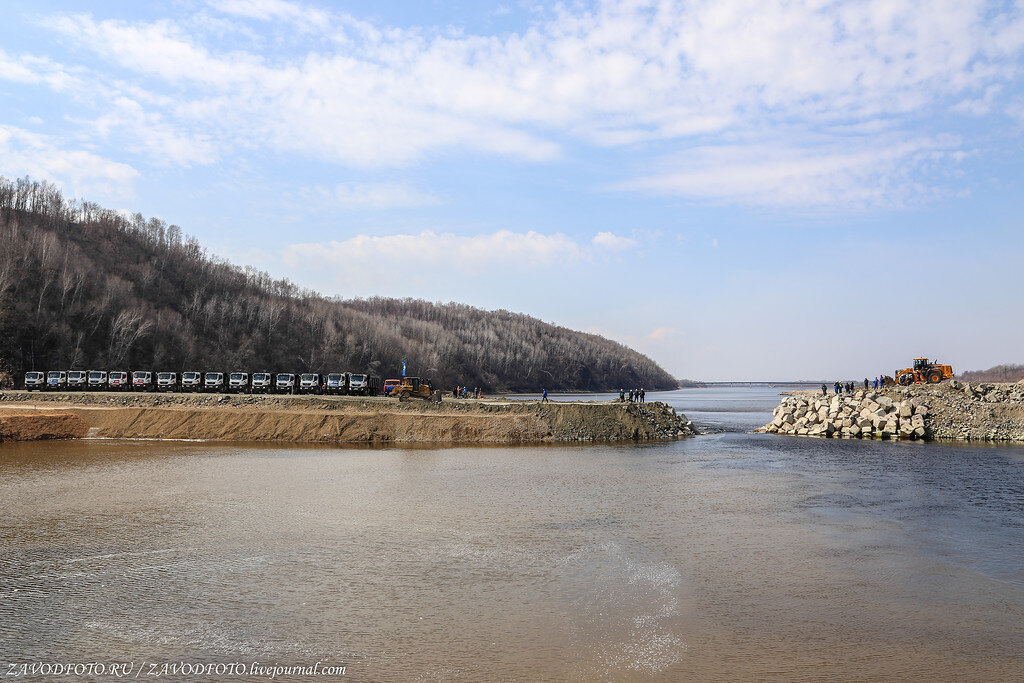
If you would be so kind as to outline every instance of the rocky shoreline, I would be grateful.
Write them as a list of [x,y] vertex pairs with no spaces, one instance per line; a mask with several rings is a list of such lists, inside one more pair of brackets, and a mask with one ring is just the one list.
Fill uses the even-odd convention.
[[788,392],[773,412],[773,420],[756,431],[764,433],[832,438],[865,438],[899,440],[951,440],[1024,443],[1024,382],[1013,384],[973,384],[952,380],[938,384],[891,388],[880,390],[859,390],[851,395],[823,395],[819,392],[805,391]]
[[691,421],[664,403],[510,401],[497,399],[448,400],[438,404],[422,401],[401,402],[386,398],[297,396],[93,393],[0,391],[0,406],[7,413],[36,414],[40,408],[58,408],[87,422],[91,436],[105,438],[190,439],[218,441],[268,441],[322,443],[502,443],[672,440],[698,433]]

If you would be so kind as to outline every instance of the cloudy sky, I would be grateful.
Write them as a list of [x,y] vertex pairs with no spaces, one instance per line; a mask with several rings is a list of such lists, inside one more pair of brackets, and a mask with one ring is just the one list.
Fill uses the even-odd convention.
[[457,1],[298,3],[282,0],[75,2],[7,2],[0,42],[0,175],[53,180],[72,195],[176,223],[220,255],[339,297],[406,296],[508,309],[617,339],[650,355],[679,377],[719,380],[874,376],[924,354],[967,370],[1024,359],[1024,6],[1019,2],[889,0],[852,2],[755,0],[485,3]]

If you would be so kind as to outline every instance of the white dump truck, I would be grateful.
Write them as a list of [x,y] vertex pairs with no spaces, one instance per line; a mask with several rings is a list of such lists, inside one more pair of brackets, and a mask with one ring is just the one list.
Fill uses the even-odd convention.
[[228,387],[228,391],[232,393],[244,393],[248,390],[249,380],[248,373],[242,372],[233,372],[229,374]]
[[66,389],[67,383],[67,373],[64,371],[48,371],[46,378],[46,390],[61,390]]
[[70,390],[82,390],[86,388],[87,384],[87,375],[86,371],[76,370],[67,371],[67,388]]
[[127,371],[110,371],[107,376],[107,384],[109,389],[118,391],[122,391],[129,388],[129,379]]
[[251,377],[249,390],[252,394],[261,393],[265,394],[270,392],[272,380],[270,372],[254,372]]
[[347,373],[330,373],[326,375],[324,390],[326,394],[342,395],[347,393]]
[[295,375],[290,373],[277,373],[274,387],[275,393],[284,394],[295,394]]
[[30,371],[25,373],[25,389],[29,391],[46,389],[46,378],[45,373],[38,371]]
[[131,390],[134,391],[151,391],[153,388],[153,374],[149,371],[132,371]]
[[87,388],[90,390],[103,390],[107,388],[108,375],[106,371],[92,370],[88,372]]
[[204,378],[204,384],[203,388],[205,392],[217,393],[222,391],[224,387],[224,374],[219,372],[206,372]]
[[298,392],[305,394],[317,394],[322,393],[322,388],[320,380],[320,375],[316,373],[305,373],[300,376],[299,383]]
[[158,372],[156,378],[156,387],[157,391],[176,391],[178,387],[177,380],[177,374],[174,372]]
[[378,376],[356,373],[349,373],[348,378],[348,393],[353,395],[374,396],[379,395],[381,391],[381,380]]
[[184,392],[194,392],[199,391],[202,387],[202,373],[195,371],[184,371],[181,376],[181,390]]

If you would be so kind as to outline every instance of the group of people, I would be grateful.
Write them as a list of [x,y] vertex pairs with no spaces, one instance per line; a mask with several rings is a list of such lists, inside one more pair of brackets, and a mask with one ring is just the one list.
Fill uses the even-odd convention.
[[[856,388],[856,383],[852,381],[848,382],[842,382],[836,381],[833,385],[834,392],[837,396],[843,393],[852,394]],[[870,381],[865,377],[863,381],[863,387],[866,391],[871,385],[875,389],[884,388],[885,384],[885,375],[874,377],[874,381]],[[827,396],[828,390],[827,386],[824,382],[821,386],[823,396]]]
[[[628,392],[628,398],[629,402],[645,402],[645,389],[635,389]],[[624,389],[620,389],[620,395],[619,400],[625,402],[627,399],[627,393]]]
[[[854,390],[854,382],[842,382],[836,381],[833,385],[834,392],[837,396],[844,392],[852,394]],[[823,395],[827,395],[827,386],[824,382],[821,386]]]
[[453,398],[467,398],[471,397],[478,398],[482,398],[482,389],[478,388],[474,388],[471,393],[467,387],[457,387],[453,389]]

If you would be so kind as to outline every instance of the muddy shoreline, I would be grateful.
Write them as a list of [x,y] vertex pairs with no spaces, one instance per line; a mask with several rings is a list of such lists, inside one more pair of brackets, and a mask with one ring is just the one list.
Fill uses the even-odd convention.
[[548,403],[491,399],[446,400],[439,404],[416,400],[402,403],[388,398],[256,395],[156,394],[5,391],[0,394],[0,411],[29,420],[41,410],[54,409],[85,422],[89,437],[105,438],[188,439],[219,441],[268,441],[306,443],[530,443],[542,442],[670,440],[695,434],[696,430],[688,420],[663,403],[578,402]]

